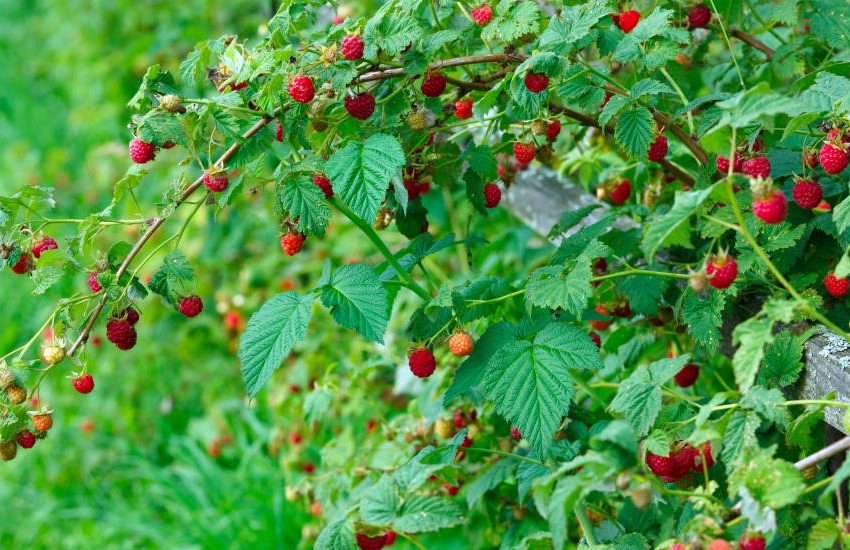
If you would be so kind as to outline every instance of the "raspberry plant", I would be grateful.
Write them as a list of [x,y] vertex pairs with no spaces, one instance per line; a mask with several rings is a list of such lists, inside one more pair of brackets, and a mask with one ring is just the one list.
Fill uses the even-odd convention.
[[[305,530],[304,543],[322,549],[381,548],[397,540],[412,547],[444,547],[460,536],[474,548],[659,547],[774,547],[827,548],[847,537],[829,498],[850,475],[850,469],[795,468],[793,463],[824,446],[818,427],[825,406],[848,407],[832,399],[794,400],[804,343],[821,325],[849,339],[846,297],[850,272],[850,208],[846,172],[850,142],[850,80],[843,73],[850,47],[850,24],[843,0],[780,2],[578,2],[390,0],[372,14],[331,12],[323,1],[285,2],[257,40],[228,36],[198,44],[174,75],[156,65],[149,68],[130,106],[129,167],[106,207],[81,220],[50,219],[52,188],[28,186],[0,201],[0,259],[37,296],[70,277],[84,291],[62,299],[34,337],[1,357],[0,458],[11,461],[54,427],[50,409],[36,404],[42,380],[65,371],[71,389],[98,399],[87,349],[98,330],[127,354],[145,335],[144,311],[165,305],[189,318],[206,315],[191,254],[179,246],[198,212],[268,209],[278,221],[279,241],[267,242],[268,254],[310,256],[313,243],[334,239],[338,225],[354,226],[375,251],[368,261],[324,263],[305,272],[311,288],[274,294],[246,322],[228,321],[241,336],[238,352],[247,397],[257,400],[292,354],[310,354],[311,333],[332,317],[335,336],[374,342],[368,354],[314,367],[310,389],[290,388],[309,423],[331,425],[353,407],[343,397],[354,383],[379,393],[395,379],[404,400],[384,399],[382,425],[314,431],[322,452],[302,461],[285,494],[317,516],[319,530]],[[502,211],[517,176],[535,162],[549,164],[609,204],[567,209],[550,236],[558,246],[544,249],[499,236],[496,226],[517,227]],[[113,215],[142,186],[156,186],[163,193],[154,215],[122,220]],[[150,173],[166,157],[179,167],[169,183]],[[499,259],[488,238],[520,250],[513,261]],[[124,225],[138,236],[129,243],[109,232]],[[306,441],[295,431],[284,444],[296,448]],[[159,263],[148,281],[139,276],[144,265]]]

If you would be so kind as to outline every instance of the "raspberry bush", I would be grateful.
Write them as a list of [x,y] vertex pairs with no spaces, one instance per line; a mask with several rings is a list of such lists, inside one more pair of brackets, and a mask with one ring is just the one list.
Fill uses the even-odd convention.
[[[831,498],[850,469],[796,468],[793,463],[823,447],[822,412],[845,402],[796,399],[804,344],[821,326],[849,339],[850,203],[848,192],[850,23],[844,0],[660,2],[389,0],[371,12],[310,1],[284,2],[256,37],[225,36],[199,43],[173,73],[160,64],[147,69],[130,107],[124,174],[99,209],[82,218],[53,218],[53,187],[29,185],[0,199],[0,263],[14,288],[61,297],[36,333],[3,353],[0,369],[0,457],[12,468],[45,437],[60,438],[62,422],[40,390],[54,376],[79,399],[96,400],[107,388],[98,381],[97,349],[105,338],[128,358],[156,337],[162,353],[201,362],[214,346],[172,347],[153,320],[168,314],[208,331],[212,315],[222,315],[214,333],[236,352],[245,394],[259,413],[239,440],[226,433],[209,441],[208,457],[224,462],[256,440],[281,466],[286,500],[301,510],[299,546],[322,548],[703,548],[827,548],[847,538]],[[514,186],[539,162],[571,178],[600,200],[589,207],[567,206],[547,245],[505,212]],[[251,283],[264,268],[289,274],[280,282]],[[227,289],[240,289],[239,305],[220,298]],[[246,300],[253,310],[247,322],[238,309]],[[209,239],[202,248],[191,239],[206,231]]]

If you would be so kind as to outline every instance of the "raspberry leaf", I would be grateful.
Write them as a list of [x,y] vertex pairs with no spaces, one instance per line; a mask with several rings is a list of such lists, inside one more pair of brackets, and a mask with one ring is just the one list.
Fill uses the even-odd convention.
[[577,47],[576,43],[586,37],[597,23],[611,13],[611,8],[608,0],[593,0],[577,6],[562,6],[560,15],[552,17],[546,30],[540,36],[540,47],[550,48],[558,54],[565,55]]
[[182,252],[178,251],[170,252],[164,259],[162,265],[159,269],[152,277],[148,285],[151,291],[164,297],[167,301],[172,301],[179,292],[183,284],[190,282],[194,279],[194,272],[192,267]]
[[315,545],[315,550],[357,550],[354,531],[352,526],[346,519],[330,522],[322,531],[317,538]]
[[494,41],[506,43],[513,41],[522,36],[531,33],[539,32],[539,20],[541,12],[537,5],[533,2],[526,0],[521,2],[500,2],[497,9],[498,13],[482,32],[482,38],[487,41]]
[[331,215],[331,209],[324,200],[324,193],[312,182],[311,178],[305,175],[299,175],[278,183],[277,192],[277,205],[291,217],[297,221],[297,229],[308,235],[323,235]]
[[408,499],[402,507],[399,517],[394,520],[392,524],[393,529],[398,532],[411,533],[431,532],[458,525],[466,521],[465,513],[466,509],[460,501],[453,499],[430,496],[413,496]]
[[719,329],[722,323],[722,316],[726,303],[726,297],[724,293],[713,292],[704,297],[689,291],[684,297],[681,308],[681,314],[691,336],[709,352],[716,351],[719,347],[721,336]]
[[626,110],[620,115],[615,128],[615,139],[626,152],[637,158],[644,158],[654,138],[655,123],[649,110],[643,107]]
[[363,493],[360,503],[360,513],[362,520],[368,524],[375,525],[389,525],[396,517],[400,502],[397,490],[390,476],[386,475]]
[[243,381],[249,396],[253,397],[262,389],[290,352],[296,343],[304,338],[312,313],[313,295],[301,295],[294,292],[285,292],[277,295],[263,305],[249,320],[246,330],[241,339],[238,354],[242,367]]
[[337,322],[345,327],[357,330],[364,337],[382,344],[389,316],[388,292],[383,288],[377,275],[370,266],[363,264],[343,266],[334,271],[326,285],[321,288],[321,302],[329,308],[332,316]]
[[473,392],[474,389],[481,385],[487,364],[493,356],[502,346],[505,341],[510,339],[514,332],[512,325],[502,322],[489,327],[485,333],[477,340],[472,354],[466,358],[456,372],[452,383],[442,398],[444,406],[448,406],[456,397]]
[[672,208],[665,213],[651,220],[645,232],[642,247],[647,259],[653,259],[660,246],[673,243],[691,247],[690,240],[690,228],[685,224],[688,220],[711,194],[714,190],[717,184],[705,189],[691,192],[677,192]]

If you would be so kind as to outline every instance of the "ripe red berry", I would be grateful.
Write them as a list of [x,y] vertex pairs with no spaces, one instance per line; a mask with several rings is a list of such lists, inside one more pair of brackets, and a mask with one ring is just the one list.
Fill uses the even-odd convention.
[[283,252],[289,256],[293,256],[302,250],[304,241],[307,237],[301,233],[288,233],[283,235],[280,242]]
[[590,335],[591,340],[596,344],[598,348],[601,348],[601,337],[598,333],[594,332],[591,332]]
[[132,160],[138,164],[143,164],[155,159],[155,146],[142,140],[134,137],[129,144],[129,153]]
[[340,50],[344,57],[349,60],[357,60],[363,57],[364,49],[364,43],[361,37],[354,35],[350,35],[343,38],[341,42],[341,46]]
[[[724,174],[728,173],[730,166],[730,160],[720,154],[715,161],[715,165],[718,171]],[[733,167],[733,172],[740,173],[743,168],[744,159],[736,153],[733,157],[734,166]]]
[[305,104],[310,102],[315,97],[315,90],[313,82],[311,78],[307,76],[296,76],[289,81],[288,92],[291,98],[296,102]]
[[683,478],[691,472],[694,468],[695,458],[698,453],[696,449],[689,445],[684,445],[679,449],[671,452],[670,457],[672,461],[672,473],[676,481],[677,480]]
[[752,178],[766,178],[770,177],[771,169],[770,161],[765,157],[760,156],[751,158],[743,162],[742,169],[741,168],[742,173]]
[[819,152],[819,161],[825,172],[832,175],[839,174],[847,167],[850,156],[844,146],[840,146],[832,143],[824,143]]
[[434,356],[430,350],[423,347],[415,350],[409,357],[409,366],[412,373],[419,378],[426,378],[433,374],[436,367],[436,362]]
[[434,73],[425,77],[421,85],[421,90],[424,95],[428,97],[438,97],[444,92],[447,84],[447,80],[445,76],[440,73]]
[[510,429],[510,433],[513,438],[518,440],[522,439],[522,435],[520,431],[516,426],[512,426]]
[[620,29],[625,33],[629,33],[636,27],[639,22],[641,17],[640,12],[634,10],[630,10],[619,14],[617,21],[617,23]]
[[374,96],[371,93],[365,92],[360,94],[352,96],[350,95],[345,97],[344,104],[345,108],[351,116],[359,120],[366,120],[374,114],[376,104]]
[[650,146],[647,156],[649,161],[659,163],[665,159],[668,153],[669,147],[667,138],[663,135],[658,135],[655,140]]
[[17,442],[19,446],[25,449],[30,449],[35,445],[36,441],[36,437],[33,433],[28,430],[24,430],[19,432],[16,438]]
[[673,482],[677,480],[674,470],[674,464],[671,456],[666,457],[649,452],[646,453],[645,462],[650,471],[661,479],[666,482]]
[[200,297],[196,295],[192,295],[181,299],[178,304],[178,309],[180,313],[189,318],[197,317],[203,310],[203,303]]
[[490,5],[484,5],[470,10],[470,16],[477,26],[486,26],[492,19],[492,9]]
[[227,173],[223,170],[214,169],[205,172],[203,176],[203,183],[211,192],[221,192],[227,189],[229,183]]
[[98,293],[104,289],[98,280],[98,272],[93,271],[89,273],[87,283],[92,293]]
[[316,186],[320,188],[326,198],[330,199],[334,194],[331,182],[326,176],[319,174],[313,176],[313,182]]
[[76,391],[82,394],[87,394],[91,392],[94,388],[94,382],[93,377],[89,374],[85,374],[73,380],[73,386]]
[[451,336],[448,343],[450,352],[457,357],[461,357],[468,356],[473,350],[474,344],[470,335],[460,330]]
[[536,151],[535,145],[532,143],[515,142],[513,146],[513,150],[516,160],[523,164],[527,164],[533,161],[535,157]]
[[545,90],[549,84],[549,78],[546,74],[529,72],[525,77],[524,82],[526,88],[533,93],[539,93]]
[[801,162],[803,167],[807,169],[812,169],[816,167],[819,163],[818,155],[815,149],[809,147],[803,150]]
[[812,209],[817,207],[821,201],[823,193],[821,186],[816,181],[802,179],[797,181],[792,189],[792,195],[795,203],[802,208],[807,209]]
[[122,313],[122,315],[130,325],[134,325],[140,320],[140,316],[137,310],[131,306],[128,306]]
[[58,244],[52,237],[46,236],[43,239],[33,245],[31,249],[32,254],[36,259],[40,258],[41,254],[48,250],[53,250],[58,249]]
[[783,192],[778,189],[774,189],[762,197],[754,198],[752,208],[754,215],[763,221],[768,224],[777,224],[782,222],[787,218],[788,205],[787,200]]
[[761,535],[753,534],[744,534],[739,541],[739,550],[765,550],[766,546],[766,541]]
[[618,184],[610,190],[609,195],[612,203],[616,205],[622,205],[628,200],[631,194],[631,185],[629,179],[622,179],[619,184]]
[[823,282],[826,292],[834,297],[839,298],[846,296],[850,290],[850,279],[846,278],[839,278],[834,275],[834,272],[831,271],[824,277]]
[[472,111],[474,100],[470,98],[458,100],[455,104],[455,110],[454,115],[459,119],[464,120],[468,119],[472,117]]
[[485,207],[490,208],[494,208],[500,204],[502,194],[500,187],[495,183],[488,183],[484,188]]
[[126,351],[134,347],[137,341],[137,334],[135,328],[125,319],[112,319],[107,324],[107,339],[114,344],[118,349]]
[[372,537],[358,532],[356,536],[357,545],[360,550],[380,550],[386,546],[387,540],[387,535],[385,534]]
[[698,4],[691,8],[688,13],[688,23],[691,28],[699,28],[706,27],[710,22],[712,15],[711,10],[704,4]]
[[693,468],[695,472],[703,472],[703,460],[707,469],[709,469],[715,464],[714,459],[712,454],[711,443],[708,442],[703,445],[702,452],[698,450],[695,454]]
[[26,274],[31,270],[33,266],[33,262],[30,254],[26,252],[22,252],[20,257],[17,263],[11,268],[14,273],[19,274]]
[[694,384],[698,378],[700,373],[700,369],[698,365],[693,363],[689,363],[682,368],[674,377],[675,382],[679,387],[686,388]]
[[[610,327],[613,321],[609,319],[607,320],[591,320],[590,323],[593,328],[600,331],[603,331]],[[595,307],[595,312],[601,315],[606,317],[610,316],[610,312],[605,306],[599,305]]]
[[561,132],[562,126],[561,122],[557,119],[552,119],[548,124],[545,135],[549,141],[555,141]]
[[284,141],[283,140],[284,132],[284,128],[280,120],[277,120],[276,122],[275,141],[280,142]]
[[734,282],[737,277],[738,271],[737,263],[735,259],[725,254],[719,254],[709,258],[706,267],[706,272],[709,277],[708,281],[711,286],[717,289],[726,289]]

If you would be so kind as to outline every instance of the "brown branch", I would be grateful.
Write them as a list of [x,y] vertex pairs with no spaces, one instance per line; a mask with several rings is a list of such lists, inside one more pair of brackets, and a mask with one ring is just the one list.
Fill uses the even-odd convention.
[[772,60],[775,54],[775,51],[764,43],[753,36],[739,29],[732,29],[729,34],[765,54],[768,61]]
[[659,111],[653,109],[652,113],[654,118],[659,126],[665,127],[679,139],[692,153],[702,165],[707,165],[709,160],[708,154],[701,146],[697,140],[687,133],[684,129],[672,122],[671,117]]
[[[166,220],[166,216],[154,218],[145,233],[140,237],[119,267],[115,274],[116,279],[120,278],[128,269],[131,263]],[[89,317],[83,330],[66,354],[70,356],[75,354],[83,343],[87,340],[96,321],[109,300],[108,295],[104,292],[103,296]],[[242,135],[243,140],[248,140],[254,136],[274,118],[265,115]],[[191,184],[185,188],[177,202],[178,206],[186,201],[197,189],[203,185],[203,174]],[[215,163],[216,167],[222,168],[227,161],[241,148],[242,143],[236,142],[231,145],[218,159]]]

